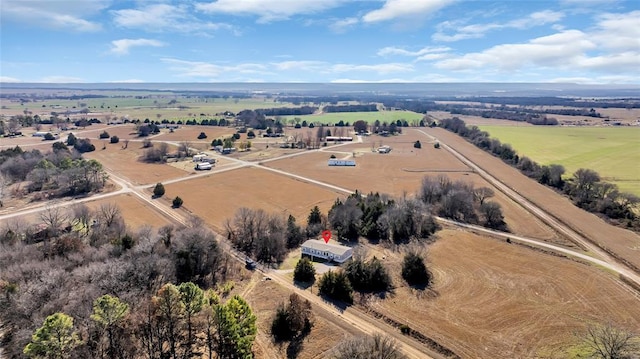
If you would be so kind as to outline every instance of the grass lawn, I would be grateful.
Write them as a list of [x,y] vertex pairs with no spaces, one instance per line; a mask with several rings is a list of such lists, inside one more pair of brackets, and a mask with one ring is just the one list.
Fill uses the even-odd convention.
[[632,127],[545,127],[479,126],[482,130],[489,132],[491,137],[499,139],[503,143],[509,143],[520,154],[528,157],[541,164],[562,164],[566,170],[566,176],[571,176],[578,168],[587,168],[597,171],[603,180],[617,184],[621,191],[628,192],[640,195],[640,128]]
[[369,123],[373,123],[378,119],[381,123],[386,122],[388,123],[397,121],[398,119],[407,121],[411,124],[412,120],[416,120],[418,121],[423,118],[423,114],[407,111],[379,111],[377,112],[352,112],[326,113],[314,115],[292,116],[283,116],[283,118],[299,118],[310,123],[314,123],[333,124],[337,123],[341,120],[347,122],[351,125],[356,121],[363,120]]

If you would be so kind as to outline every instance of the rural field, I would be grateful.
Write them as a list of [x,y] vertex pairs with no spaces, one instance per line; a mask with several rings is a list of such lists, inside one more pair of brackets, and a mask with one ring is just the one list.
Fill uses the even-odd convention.
[[[637,295],[620,285],[615,279],[591,266],[537,252],[527,248],[455,230],[446,229],[438,233],[437,241],[428,247],[428,256],[434,276],[434,287],[425,294],[405,286],[396,289],[394,294],[384,300],[373,300],[370,305],[377,311],[425,332],[464,358],[529,358],[540,357],[567,358],[579,341],[577,335],[590,324],[604,318],[640,331],[640,308]],[[391,266],[400,271],[401,259],[387,256],[387,261],[395,261]]]
[[584,168],[592,169],[599,173],[602,180],[616,184],[622,191],[632,193],[640,196],[640,140],[640,127],[553,127],[531,126],[523,127],[480,125],[481,130],[488,132],[492,137],[509,144],[520,154],[528,157],[541,164],[562,164],[566,170],[565,177],[570,177],[577,169]]
[[[440,128],[402,128],[402,134],[387,136],[356,136],[352,126],[322,128],[338,135],[352,136],[353,142],[322,145],[317,149],[290,149],[282,144],[317,138],[318,128],[293,129],[290,120],[330,124],[363,120],[369,122],[419,121],[425,115],[408,111],[382,111],[378,112],[325,113],[303,116],[285,116],[284,137],[251,139],[252,149],[223,155],[211,150],[212,139],[229,137],[238,130],[231,126],[184,126],[147,137],[154,145],[167,144],[171,153],[186,145],[192,150],[202,151],[217,161],[211,171],[196,171],[191,158],[154,164],[139,161],[146,150],[134,124],[98,124],[71,131],[79,138],[89,138],[97,149],[82,156],[99,161],[111,179],[101,192],[60,202],[63,209],[81,201],[94,211],[105,205],[117,205],[127,225],[128,235],[150,225],[156,231],[169,223],[177,228],[195,224],[208,228],[237,263],[234,293],[246,298],[257,318],[258,333],[252,349],[256,358],[325,358],[336,344],[347,337],[385,330],[414,358],[427,357],[428,348],[389,323],[401,323],[448,348],[461,358],[585,358],[586,352],[579,335],[591,324],[611,324],[640,333],[640,292],[619,279],[625,273],[631,283],[637,278],[628,268],[640,268],[640,235],[609,224],[600,218],[575,207],[568,198],[528,178],[498,158],[484,152],[457,135]],[[239,208],[259,209],[286,219],[291,214],[304,229],[311,209],[317,205],[325,217],[338,198],[343,201],[351,191],[384,193],[397,200],[417,197],[424,176],[443,176],[493,190],[494,194],[489,200],[500,204],[509,233],[441,221],[442,228],[429,240],[418,243],[434,279],[430,288],[421,290],[408,286],[401,276],[403,255],[407,245],[373,244],[360,237],[360,244],[348,243],[360,253],[379,258],[393,279],[393,289],[383,295],[356,296],[356,304],[346,307],[318,296],[318,283],[302,287],[293,282],[292,270],[301,252],[294,248],[280,267],[260,266],[254,271],[241,268],[247,255],[230,249],[225,227]],[[615,183],[622,189],[640,195],[639,127],[541,127],[519,122],[461,116],[469,124],[477,126],[541,164],[560,163],[571,173],[582,166],[598,171],[604,180]],[[26,108],[42,115],[85,107],[104,118],[116,117],[179,120],[219,117],[225,111],[292,106],[262,95],[250,99],[194,98],[161,92],[134,92],[123,98],[115,97],[81,100],[47,100],[27,103],[3,102],[3,115],[22,114]],[[297,349],[273,342],[270,329],[277,308],[293,291],[313,299],[314,326]],[[16,219],[42,224],[46,201],[8,201],[0,210],[0,229]],[[23,128],[23,137],[0,137],[0,150],[16,146],[48,152],[53,143],[31,136],[35,128]],[[355,161],[357,166],[327,166],[331,157]],[[103,130],[121,139],[117,145],[98,139]],[[155,183],[163,183],[165,193],[159,199],[152,194]],[[150,252],[167,253],[171,240]],[[598,246],[585,246],[570,231]],[[434,112],[432,118],[452,117],[448,112]],[[611,111],[608,116],[621,116],[636,112]],[[391,152],[383,155],[376,149],[389,145]],[[185,203],[174,208],[172,201],[179,196]],[[244,132],[236,143],[248,141]],[[60,140],[64,141],[69,131],[63,131]],[[317,262],[318,271],[328,268]],[[208,138],[196,139],[202,131]]]
[[232,219],[237,209],[242,207],[262,209],[269,213],[279,214],[285,219],[290,214],[294,215],[300,223],[304,223],[311,208],[317,205],[325,214],[337,198],[345,194],[318,187],[311,184],[275,173],[255,168],[244,168],[217,174],[213,173],[196,179],[174,183],[166,185],[167,197],[180,196],[185,202],[184,209],[199,216],[219,233],[224,231],[224,224],[226,219]]
[[500,178],[501,182],[544,209],[549,213],[602,247],[607,248],[614,253],[635,266],[640,266],[640,236],[635,232],[610,225],[595,215],[584,211],[574,206],[569,199],[562,196],[550,189],[523,175],[517,170],[495,157],[476,147],[457,135],[443,129],[435,128],[427,132],[453,147],[460,153],[481,167],[489,170],[493,176]]

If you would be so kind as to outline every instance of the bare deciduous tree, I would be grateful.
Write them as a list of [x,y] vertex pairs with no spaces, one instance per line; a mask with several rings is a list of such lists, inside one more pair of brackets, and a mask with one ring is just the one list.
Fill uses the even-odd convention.
[[89,234],[91,222],[93,216],[92,212],[89,207],[82,203],[78,203],[71,207],[71,218],[73,224],[81,226],[85,235]]
[[61,206],[54,204],[50,204],[45,207],[44,211],[41,212],[40,217],[43,222],[50,230],[53,237],[57,236],[64,223],[68,218],[65,209]]
[[355,337],[344,341],[336,346],[330,356],[330,358],[337,359],[368,358],[403,359],[407,358],[401,351],[396,341],[390,337],[377,333],[372,336]]
[[119,207],[113,202],[109,202],[101,205],[98,210],[97,216],[98,216],[101,225],[106,228],[111,228],[116,222],[121,215]]
[[627,358],[628,354],[637,353],[637,350],[640,350],[640,346],[637,341],[638,336],[631,332],[626,330],[614,327],[610,322],[604,325],[590,325],[587,329],[584,335],[584,342],[592,351],[592,356],[604,359],[610,359]]

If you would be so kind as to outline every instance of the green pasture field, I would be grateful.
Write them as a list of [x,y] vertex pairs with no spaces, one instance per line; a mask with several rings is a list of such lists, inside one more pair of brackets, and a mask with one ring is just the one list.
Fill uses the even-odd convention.
[[390,123],[399,120],[406,120],[411,124],[412,120],[421,120],[424,115],[422,114],[409,111],[379,111],[375,112],[351,112],[327,113],[298,116],[282,116],[287,119],[299,118],[303,121],[310,123],[335,124],[341,120],[347,122],[351,125],[356,121],[363,120],[371,124],[378,120],[382,123],[385,122]]
[[604,181],[615,183],[621,191],[640,195],[640,128],[634,127],[553,127],[535,126],[529,127],[507,126],[484,126],[478,126],[490,134],[492,138],[497,138],[503,143],[508,143],[517,151],[520,156],[526,156],[541,164],[559,164],[564,166],[566,170],[565,176],[570,177],[578,168],[587,168],[598,172]]
[[[147,119],[153,120],[162,119],[173,120],[194,118],[198,121],[201,112],[211,118],[217,113],[228,111],[236,113],[246,109],[290,107],[300,107],[289,103],[275,102],[271,99],[257,97],[245,99],[224,98],[190,98],[182,96],[164,94],[156,97],[146,98],[134,98],[138,95],[120,97],[90,98],[78,100],[59,100],[55,99],[39,100],[35,102],[27,102],[22,105],[18,102],[2,101],[3,108],[0,112],[4,113],[21,114],[23,110],[28,109],[35,114],[55,112],[63,114],[67,111],[77,111],[81,109],[80,104],[84,103],[90,112],[108,114],[112,116],[127,116],[131,119]],[[173,99],[178,102],[174,104],[168,104]],[[186,106],[180,110],[178,106]]]

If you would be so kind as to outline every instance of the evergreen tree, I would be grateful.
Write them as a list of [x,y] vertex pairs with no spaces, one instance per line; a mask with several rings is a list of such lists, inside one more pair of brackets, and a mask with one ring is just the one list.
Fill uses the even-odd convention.
[[31,342],[25,347],[23,353],[30,357],[59,359],[70,358],[70,351],[82,343],[78,335],[74,329],[73,318],[63,313],[58,312],[47,317],[42,325],[32,336]]
[[294,270],[294,280],[296,281],[309,283],[315,281],[315,269],[311,261],[306,257],[304,257],[298,261]]

